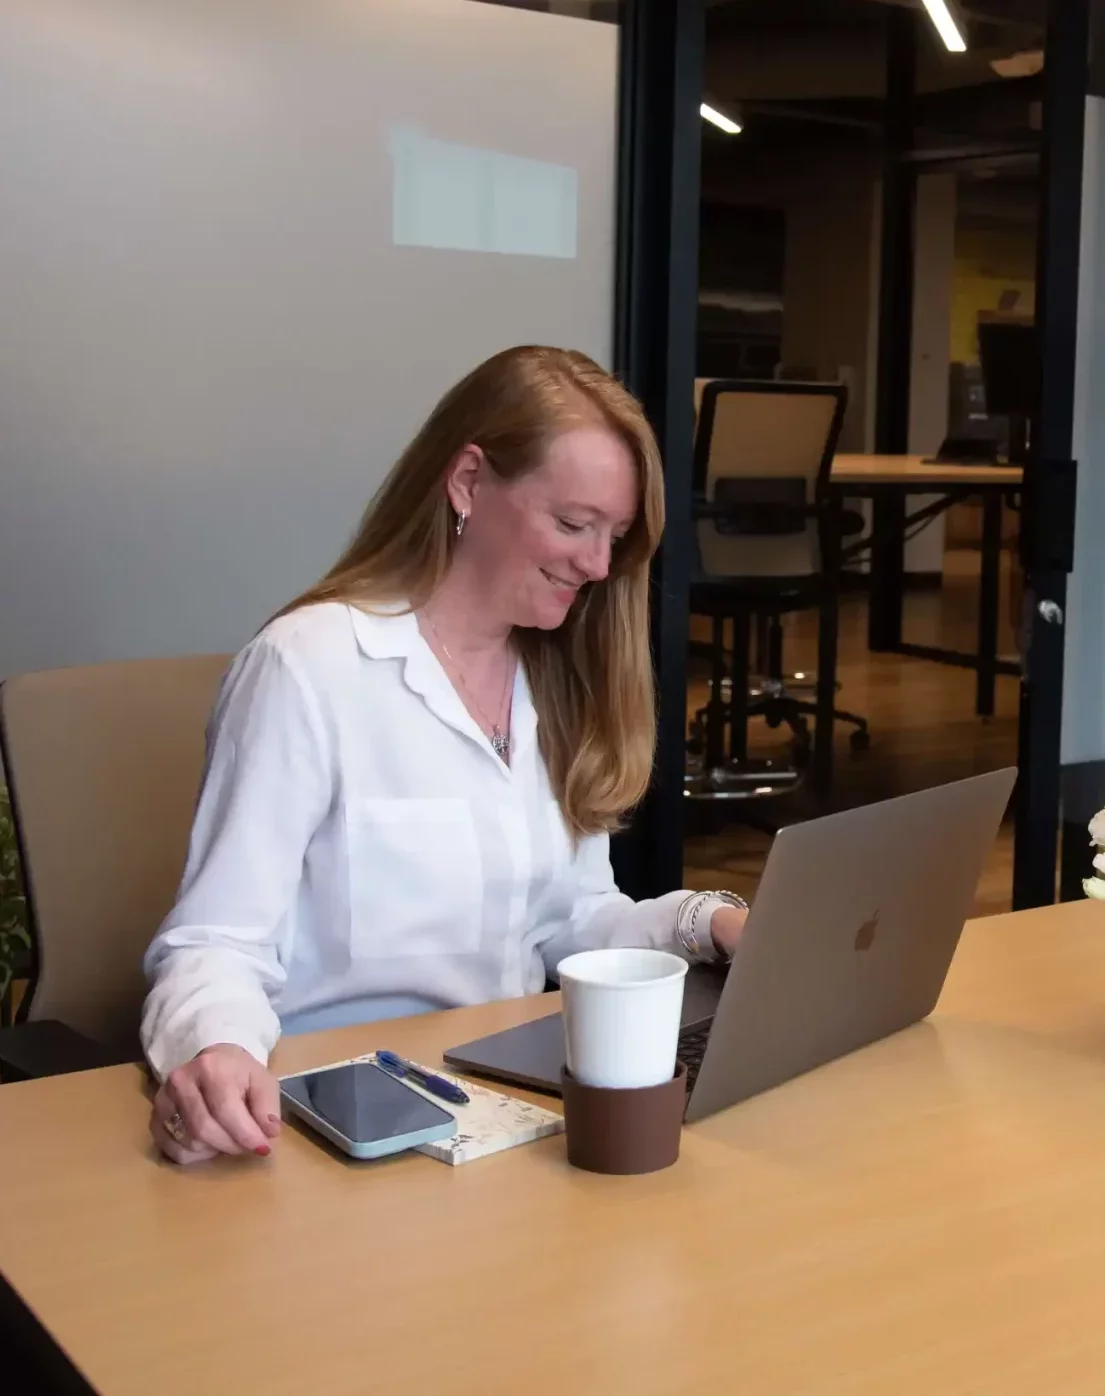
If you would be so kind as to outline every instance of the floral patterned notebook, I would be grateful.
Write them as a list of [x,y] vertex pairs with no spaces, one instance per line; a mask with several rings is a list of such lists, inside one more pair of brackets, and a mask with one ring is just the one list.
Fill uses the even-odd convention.
[[[455,1105],[424,1093],[437,1105],[453,1114],[458,1120],[458,1132],[449,1138],[417,1146],[417,1151],[451,1165],[460,1165],[523,1144],[563,1132],[564,1122],[561,1115],[545,1108],[503,1094],[450,1074],[436,1066],[425,1069],[460,1086],[471,1097],[468,1105]],[[369,1053],[349,1061],[375,1061],[375,1054]],[[412,1089],[420,1089],[408,1081]],[[332,1063],[336,1066],[350,1063]]]

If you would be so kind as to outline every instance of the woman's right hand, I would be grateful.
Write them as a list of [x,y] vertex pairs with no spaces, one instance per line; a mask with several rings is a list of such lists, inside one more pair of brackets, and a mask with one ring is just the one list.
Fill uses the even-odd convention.
[[238,1155],[251,1153],[266,1157],[281,1128],[278,1080],[245,1049],[232,1044],[217,1044],[201,1052],[191,1061],[171,1072],[154,1098],[150,1127],[152,1137],[163,1154],[180,1165],[200,1162],[222,1154]]

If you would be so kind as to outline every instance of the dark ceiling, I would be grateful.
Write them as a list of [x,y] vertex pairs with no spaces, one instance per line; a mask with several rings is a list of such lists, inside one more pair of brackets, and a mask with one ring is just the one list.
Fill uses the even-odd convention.
[[880,158],[886,97],[887,35],[890,22],[901,23],[901,9],[916,9],[917,83],[913,145],[929,155],[970,157],[960,165],[963,210],[975,218],[1023,221],[1034,214],[1041,83],[1040,76],[1001,77],[992,65],[997,61],[1042,50],[1047,0],[971,0],[958,6],[968,25],[968,53],[948,54],[920,6],[897,0],[726,0],[709,5],[704,84],[706,100],[741,118],[745,130],[739,138],[727,138],[706,127],[703,151],[704,179],[710,185],[726,167],[751,173],[767,164]]
[[[832,99],[879,99],[885,95],[885,35],[894,10],[914,9],[918,36],[918,89],[922,94],[999,82],[992,61],[1043,47],[1042,0],[978,0],[987,10],[1007,9],[1020,17],[1001,24],[968,18],[968,53],[952,55],[945,50],[920,6],[891,4],[888,0],[724,0],[708,10],[706,61],[708,85],[720,97],[781,100]],[[1031,7],[1038,17],[1031,23],[1025,17]]]
[[[886,6],[922,10],[921,0],[708,0],[708,29],[712,40],[731,32],[753,42],[760,37],[773,37],[789,30],[809,34],[836,35],[849,30],[857,38],[878,30],[881,24],[880,13]],[[946,67],[949,80],[954,80],[955,67],[972,67],[971,54],[1017,49],[1042,43],[1047,14],[1046,0],[967,0],[954,6],[958,14],[966,19],[970,52],[964,56],[948,56]]]

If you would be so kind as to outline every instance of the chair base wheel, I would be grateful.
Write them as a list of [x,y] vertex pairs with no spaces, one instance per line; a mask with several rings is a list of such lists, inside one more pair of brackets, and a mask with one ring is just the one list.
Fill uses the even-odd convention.
[[698,762],[689,762],[684,783],[684,794],[687,799],[698,801],[737,801],[759,799],[786,794],[798,787],[803,779],[802,772],[798,769],[769,761],[750,761],[705,768]]

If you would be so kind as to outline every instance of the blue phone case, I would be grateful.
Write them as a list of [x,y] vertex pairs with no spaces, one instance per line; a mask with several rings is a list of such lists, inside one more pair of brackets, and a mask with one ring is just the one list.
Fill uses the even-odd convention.
[[[281,1079],[281,1098],[287,1110],[352,1158],[360,1160],[370,1160],[413,1148],[418,1145],[451,1137],[458,1129],[457,1120],[448,1110],[412,1087],[408,1083],[381,1071],[390,1080],[413,1092],[419,1099],[437,1109],[444,1118],[440,1123],[409,1133],[371,1141],[355,1141],[343,1134],[326,1120],[284,1090],[283,1081],[317,1073],[318,1068]],[[373,1064],[363,1063],[368,1069],[381,1070]]]

